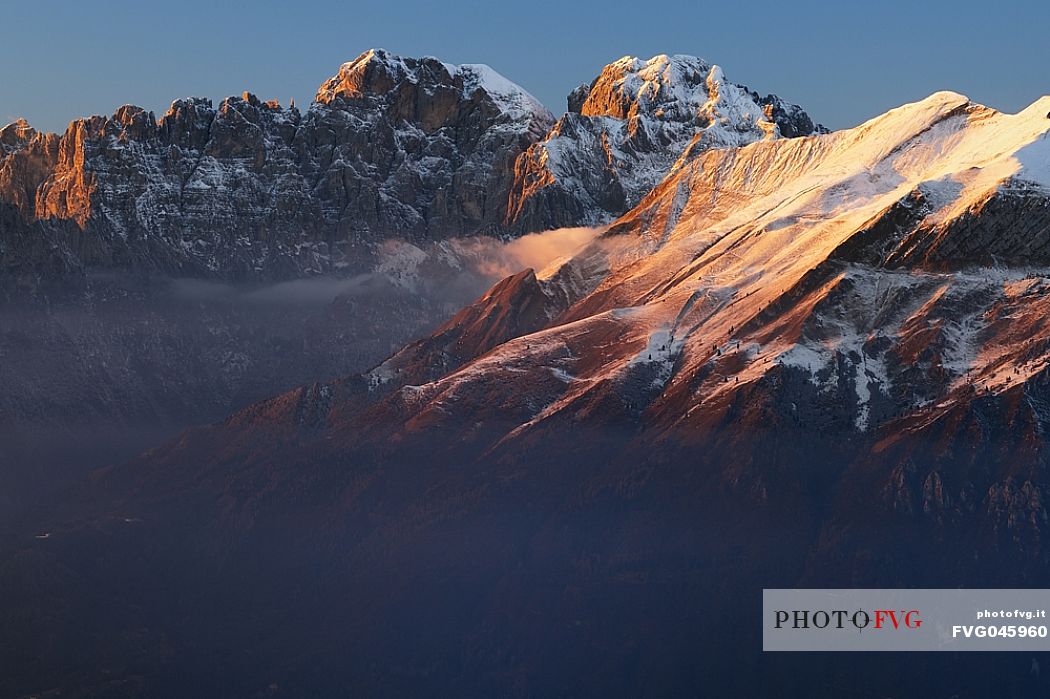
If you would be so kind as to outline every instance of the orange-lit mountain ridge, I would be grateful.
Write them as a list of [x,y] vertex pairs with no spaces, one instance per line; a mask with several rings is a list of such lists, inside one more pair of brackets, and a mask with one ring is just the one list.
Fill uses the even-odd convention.
[[590,90],[591,98],[559,121],[527,91],[484,64],[451,65],[432,57],[411,58],[372,48],[344,65],[319,87],[314,101],[305,111],[245,94],[224,99],[216,108],[207,98],[177,99],[160,119],[140,107],[124,105],[111,115],[76,119],[62,135],[38,133],[22,120],[0,129],[0,260],[6,288],[12,278],[29,285],[64,275],[78,276],[98,269],[238,280],[286,279],[375,269],[383,242],[392,238],[424,243],[471,235],[510,235],[607,221],[634,205],[667,171],[694,136],[699,148],[811,133],[817,128],[801,108],[724,81],[720,70],[692,57],[624,59],[606,67],[590,87],[575,91],[571,102]]
[[[292,657],[307,647],[311,666],[331,668],[309,681],[396,694],[440,687],[485,696],[511,684],[516,695],[834,695],[867,666],[872,694],[892,694],[882,659],[785,661],[760,652],[759,591],[777,587],[1038,587],[1050,573],[1048,490],[1050,415],[1050,97],[1010,116],[945,91],[840,132],[685,151],[641,201],[568,259],[508,276],[434,332],[362,375],[312,384],[262,402],[99,474],[66,508],[36,520],[49,537],[18,549],[29,580],[60,580],[38,608],[106,609],[106,637],[117,658],[143,647],[193,646],[240,618],[252,626],[244,690],[258,691],[257,677],[303,680]],[[964,686],[990,692],[986,669],[950,654],[923,654],[906,667],[917,697],[942,692],[947,671]],[[222,589],[201,625],[188,629],[180,610]],[[991,659],[1013,683],[1033,682],[1028,661]],[[59,659],[92,678],[90,660],[67,660],[50,639],[26,650]],[[172,589],[189,590],[151,617],[149,601]],[[267,629],[288,629],[294,642],[272,642]],[[35,589],[23,584],[12,597],[36,602]],[[761,678],[785,677],[772,691]]]
[[[807,460],[807,450],[835,455],[825,467],[812,463],[790,477],[790,492],[854,477],[873,458],[881,459],[876,506],[933,512],[966,506],[954,515],[1040,539],[1046,516],[1041,504],[1013,502],[1015,489],[1042,492],[1049,338],[1046,329],[1050,259],[1050,97],[1015,115],[1002,114],[953,93],[939,93],[843,132],[708,151],[684,161],[635,208],[569,260],[506,279],[427,339],[414,343],[363,376],[310,387],[258,405],[146,458],[141,476],[158,466],[179,479],[197,470],[171,472],[173,464],[210,463],[209,469],[243,457],[268,469],[278,462],[256,450],[261,434],[269,444],[292,443],[311,459],[427,445],[433,454],[514,464],[558,447],[589,459],[586,435],[566,446],[567,434],[614,436],[618,452],[635,469],[683,452],[684,463],[724,456],[715,478],[764,498],[783,475],[775,468],[758,468],[770,438],[778,441],[785,461]],[[1008,449],[1012,462],[989,470],[984,449]],[[810,483],[797,480],[812,466],[820,474]],[[935,443],[942,447],[932,456],[921,451]]]

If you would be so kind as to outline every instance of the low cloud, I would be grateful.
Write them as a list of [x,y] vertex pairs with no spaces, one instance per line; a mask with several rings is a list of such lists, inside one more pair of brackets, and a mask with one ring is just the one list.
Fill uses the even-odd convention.
[[323,277],[295,280],[279,283],[252,291],[244,295],[245,301],[269,304],[274,303],[303,304],[311,305],[327,303],[340,296],[366,296],[389,292],[389,285],[372,274],[362,274],[347,278]]
[[494,282],[527,268],[539,271],[574,254],[594,239],[604,229],[576,227],[557,229],[505,241],[483,236],[456,238],[435,242],[422,247],[393,238],[382,245],[379,263],[375,272],[350,276],[328,275],[264,285],[227,283],[195,279],[172,279],[171,291],[174,299],[193,303],[212,302],[243,305],[320,307],[342,297],[370,298],[409,294],[418,294],[434,303],[458,307],[471,301],[482,293]]
[[379,272],[400,284],[419,290],[418,284],[423,280],[427,284],[443,280],[443,284],[455,277],[460,284],[482,284],[486,287],[495,281],[529,268],[539,272],[557,262],[571,256],[597,237],[605,229],[599,228],[572,227],[531,234],[509,240],[501,240],[482,236],[455,238],[430,244],[425,249],[403,241],[391,240],[384,245]]
[[564,228],[526,235],[503,244],[496,248],[491,259],[484,261],[480,268],[483,273],[489,273],[495,276],[504,277],[530,267],[538,272],[559,260],[569,257],[594,239],[603,230],[602,228]]

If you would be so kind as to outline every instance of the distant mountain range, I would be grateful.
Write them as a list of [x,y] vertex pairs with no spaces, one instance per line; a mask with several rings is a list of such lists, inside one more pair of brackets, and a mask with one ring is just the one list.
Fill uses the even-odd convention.
[[[0,653],[16,660],[0,690],[13,695],[77,688],[86,696],[225,694],[236,696],[443,695],[582,696],[840,696],[862,672],[877,696],[1035,694],[1049,689],[1026,654],[1000,654],[976,664],[954,654],[780,656],[760,653],[759,599],[771,587],[1039,587],[1050,577],[1048,494],[1050,477],[1050,96],[1011,116],[945,91],[890,111],[852,129],[828,133],[797,107],[726,82],[720,69],[692,57],[622,58],[569,97],[569,111],[557,122],[526,93],[485,68],[399,58],[374,50],[341,68],[306,115],[255,103],[253,111],[287,127],[283,173],[303,187],[247,187],[247,192],[293,192],[306,208],[240,208],[230,179],[267,169],[268,156],[204,155],[212,186],[189,185],[179,225],[123,236],[118,209],[139,227],[144,194],[98,185],[91,195],[56,197],[51,173],[36,184],[34,202],[95,202],[79,220],[12,202],[19,240],[50,240],[46,248],[74,266],[116,264],[110,252],[145,240],[168,251],[154,268],[206,274],[310,274],[338,267],[368,269],[371,258],[333,253],[400,235],[418,243],[466,233],[508,235],[570,225],[599,226],[601,232],[570,256],[507,276],[431,332],[363,372],[306,383],[97,473],[60,502],[19,522],[0,553],[6,615]],[[221,261],[205,216],[201,245],[170,246],[172,231],[192,238],[192,209],[207,200],[235,231]],[[16,141],[0,173],[22,172],[56,137],[34,135]],[[172,116],[142,123],[150,145],[179,132]],[[222,123],[253,101],[224,102],[200,143],[209,144]],[[101,140],[104,152],[138,153],[124,126]],[[68,242],[91,231],[100,243],[74,252]],[[158,173],[169,168],[167,156],[149,156]]]
[[[930,518],[931,523],[966,522],[991,536],[1012,538],[1042,562],[1046,519],[1042,492],[1050,338],[1044,321],[1050,251],[1050,97],[1015,115],[1004,115],[953,93],[939,93],[842,132],[707,151],[676,167],[641,203],[570,259],[508,277],[437,330],[359,377],[313,386],[267,401],[201,433],[202,443],[222,444],[222,461],[227,462],[243,439],[247,464],[260,431],[303,440],[334,457],[369,444],[450,443],[475,459],[520,459],[576,430],[624,428],[634,467],[671,449],[733,445],[721,478],[760,500],[774,496],[770,473],[747,466],[761,461],[753,436],[777,434],[784,442],[829,439],[842,446],[841,461],[821,477],[849,479],[873,458],[883,466],[873,498],[863,509]],[[152,458],[168,463],[190,448],[188,463],[209,463],[191,437]],[[278,451],[261,460],[269,469],[293,456]]]
[[692,57],[625,58],[606,67],[591,85],[576,89],[569,98],[569,112],[558,121],[529,93],[484,65],[451,65],[432,58],[404,58],[376,48],[343,65],[337,75],[324,82],[306,112],[245,95],[225,99],[217,108],[203,98],[178,99],[159,120],[143,109],[126,104],[109,117],[78,119],[61,135],[37,132],[23,120],[0,129],[0,262],[8,286],[99,267],[225,279],[283,279],[374,267],[377,245],[391,236],[418,242],[478,234],[506,236],[558,227],[601,224],[626,211],[660,180],[684,152],[819,131],[800,108],[725,81],[720,70]]
[[[729,144],[816,129],[800,109],[725,82],[719,70],[695,58],[621,59],[570,96],[570,113],[558,121],[527,92],[484,65],[455,66],[430,58],[405,58],[376,48],[341,66],[305,112],[246,94],[214,105],[202,97],[177,100],[162,118],[128,104],[109,117],[78,119],[61,135],[37,132],[23,120],[0,129],[0,300],[0,378],[10,388],[0,400],[0,503],[26,502],[25,486],[62,482],[110,459],[126,457],[154,438],[219,416],[302,382],[362,372],[405,342],[437,326],[492,282],[499,241],[560,225],[601,225],[636,203],[687,149]],[[616,149],[610,161],[601,143]]]

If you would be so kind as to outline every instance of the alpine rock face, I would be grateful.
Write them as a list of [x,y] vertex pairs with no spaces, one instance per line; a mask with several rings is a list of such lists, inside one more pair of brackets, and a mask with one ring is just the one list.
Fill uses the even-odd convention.
[[820,131],[800,108],[724,81],[719,68],[687,56],[621,60],[606,67],[590,87],[579,88],[569,96],[570,112],[558,121],[530,94],[485,65],[452,65],[433,58],[406,58],[375,48],[342,66],[319,90],[306,113],[246,94],[225,99],[216,109],[206,98],[177,99],[159,120],[151,113],[128,104],[109,117],[78,118],[62,135],[39,133],[22,120],[0,130],[0,258],[10,279],[33,280],[84,269],[113,268],[235,280],[273,280],[375,268],[378,245],[390,237],[419,243],[480,234],[508,235],[559,227],[600,224],[637,203],[684,152]]
[[22,121],[0,130],[0,201],[11,224],[0,238],[6,270],[31,273],[61,267],[130,267],[186,276],[273,279],[368,267],[371,246],[391,236],[418,241],[489,232],[502,222],[516,157],[548,130],[554,119],[532,96],[485,65],[454,66],[431,58],[404,58],[373,49],[341,67],[337,75],[324,83],[307,113],[246,94],[225,99],[216,109],[207,98],[178,99],[161,119],[133,105],[122,107],[111,116],[75,120],[62,136],[38,133]]
[[[318,88],[314,102],[304,112],[247,94],[214,104],[203,98],[178,99],[160,119],[138,107],[122,106],[112,116],[77,119],[64,134],[40,133],[21,120],[0,129],[0,353],[5,359],[0,375],[11,388],[0,401],[0,439],[9,446],[0,457],[0,488],[10,493],[84,474],[82,469],[130,456],[155,435],[168,435],[304,382],[360,372],[411,339],[434,329],[495,279],[474,251],[492,250],[499,243],[470,237],[489,234],[500,240],[534,226],[509,215],[519,159],[550,132],[555,119],[535,98],[485,65],[452,65],[435,59],[402,57],[375,48],[346,63]],[[574,224],[601,219],[586,200],[569,204],[559,221]],[[488,343],[536,327],[542,317],[525,313],[502,333],[486,335]],[[727,129],[756,115],[740,110],[723,113]],[[132,433],[142,435],[123,451],[113,446]],[[534,281],[517,291],[533,293],[539,288]],[[679,136],[698,127],[682,122]]]
[[628,56],[606,66],[592,84],[580,86],[568,96],[568,109],[545,138],[530,147],[517,161],[509,218],[518,229],[530,230],[582,224],[593,225],[605,223],[633,207],[670,171],[677,161],[707,149],[740,146],[760,140],[804,136],[825,131],[800,108],[773,95],[763,97],[745,87],[726,81],[721,68],[696,57],[659,55],[647,60]]
[[[0,379],[10,388],[0,400],[0,507],[7,515],[95,467],[132,456],[157,437],[221,417],[236,408],[308,381],[360,371],[446,319],[494,280],[471,271],[464,255],[446,254],[407,281],[400,267],[417,256],[451,237],[491,232],[502,220],[515,158],[550,127],[554,118],[526,92],[484,65],[454,66],[431,58],[411,59],[372,49],[345,65],[321,87],[306,113],[247,95],[225,99],[217,108],[202,98],[178,99],[160,119],[140,108],[124,105],[111,116],[75,120],[63,135],[40,133],[21,120],[0,130]],[[401,238],[401,248],[387,244],[387,238]]]
[[[397,388],[402,357],[396,356],[372,372],[372,385],[394,382],[378,421],[368,408],[359,419],[374,427],[398,414],[398,435],[453,430],[469,415],[471,434],[487,436],[477,449],[507,455],[538,448],[575,429],[625,427],[631,466],[681,451],[710,468],[722,485],[763,501],[787,498],[825,483],[841,508],[824,523],[822,538],[808,551],[812,564],[870,554],[844,531],[860,532],[873,519],[894,527],[912,518],[944,537],[944,527],[965,526],[984,547],[1026,561],[1011,570],[1042,570],[1050,559],[1045,501],[1050,363],[1045,313],[1050,294],[1050,97],[1015,115],[1002,114],[953,93],[939,93],[843,132],[705,152],[677,170],[597,241],[560,268],[540,273],[541,298],[559,298],[571,271],[583,293],[567,307],[551,302],[553,321],[484,353],[436,381]],[[748,466],[766,459],[767,437],[791,454],[796,474]]]

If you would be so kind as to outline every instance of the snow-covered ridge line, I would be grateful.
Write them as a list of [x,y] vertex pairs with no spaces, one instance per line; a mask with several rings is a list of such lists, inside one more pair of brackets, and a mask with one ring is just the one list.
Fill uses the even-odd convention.
[[[63,135],[39,134],[22,121],[0,130],[0,204],[35,231],[17,235],[17,241],[49,240],[4,257],[32,276],[133,262],[168,273],[195,276],[296,277],[338,271],[367,271],[376,260],[376,246],[391,236],[426,242],[479,234],[501,236],[600,224],[627,210],[667,173],[684,152],[814,130],[801,109],[724,82],[720,70],[681,55],[607,67],[586,94],[593,104],[616,71],[637,71],[626,90],[609,85],[609,112],[595,117],[572,112],[555,126],[551,113],[525,90],[484,64],[451,65],[432,58],[409,58],[375,48],[346,63],[318,89],[316,101],[305,111],[245,94],[214,104],[205,98],[177,99],[159,120],[149,111],[126,104],[110,116],[75,120]],[[636,102],[634,112],[614,115],[621,96]],[[78,243],[87,231],[90,246]]]
[[[890,111],[851,130],[796,139],[758,140],[743,147],[707,150],[686,161],[636,209],[615,222],[609,232],[565,263],[563,270],[596,269],[583,295],[546,327],[501,346],[414,395],[418,410],[432,408],[447,416],[484,413],[493,400],[514,416],[527,416],[506,439],[520,437],[549,421],[591,419],[594,405],[620,406],[644,424],[687,430],[719,420],[720,411],[762,400],[782,418],[802,424],[831,419],[846,430],[871,433],[901,415],[938,410],[1015,388],[1050,371],[1046,323],[1050,284],[1050,192],[1044,174],[1050,166],[1050,98],[1043,98],[1016,115],[1001,114],[955,93],[943,92]],[[522,395],[492,392],[503,384],[516,387]]]

